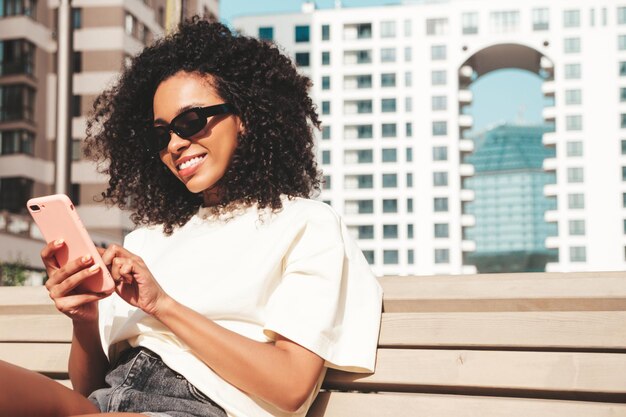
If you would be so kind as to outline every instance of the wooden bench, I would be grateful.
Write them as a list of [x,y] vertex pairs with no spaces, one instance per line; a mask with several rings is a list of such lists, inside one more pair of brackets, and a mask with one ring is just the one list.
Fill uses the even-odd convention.
[[[376,372],[366,375],[329,371],[322,391],[309,413],[309,417],[392,417],[426,416],[431,417],[560,416],[565,417],[626,416],[626,273],[618,272],[590,273],[495,274],[491,275],[416,277],[385,277],[380,279],[385,292],[384,307]],[[67,384],[67,362],[71,332],[71,321],[55,310],[43,287],[19,288],[0,288],[0,358],[56,378]]]

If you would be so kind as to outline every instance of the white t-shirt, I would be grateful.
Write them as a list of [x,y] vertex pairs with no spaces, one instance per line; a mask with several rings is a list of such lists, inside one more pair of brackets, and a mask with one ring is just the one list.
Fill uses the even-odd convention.
[[[161,227],[140,228],[127,235],[123,246],[143,259],[158,282],[171,297],[224,327],[256,341],[271,343],[277,333],[316,353],[325,360],[325,366],[355,372],[373,372],[382,306],[382,291],[366,260],[335,211],[324,203],[303,198],[283,199],[283,209],[275,214],[252,207],[241,210],[228,218],[206,218],[207,209],[202,209],[170,236],[164,236]],[[114,295],[100,301],[100,334],[104,350],[111,361],[127,346],[143,346],[159,354],[164,362],[222,407],[233,417],[304,416],[319,390],[324,372],[307,402],[295,413],[285,412],[262,400],[244,393],[217,375],[162,323]]]

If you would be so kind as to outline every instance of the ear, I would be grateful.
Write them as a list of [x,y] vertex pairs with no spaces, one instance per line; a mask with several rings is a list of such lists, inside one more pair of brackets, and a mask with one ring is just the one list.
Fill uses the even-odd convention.
[[241,118],[239,116],[238,118],[238,129],[239,133],[244,134],[246,130],[243,122]]

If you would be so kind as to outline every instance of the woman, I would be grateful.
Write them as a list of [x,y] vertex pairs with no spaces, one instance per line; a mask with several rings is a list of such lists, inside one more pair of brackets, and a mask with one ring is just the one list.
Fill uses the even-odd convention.
[[[89,415],[104,412],[132,416],[304,416],[319,390],[327,366],[357,372],[373,372],[381,307],[381,290],[338,215],[325,204],[307,198],[319,188],[319,175],[314,159],[312,127],[320,124],[308,91],[310,83],[274,45],[231,34],[225,26],[195,19],[181,25],[178,32],[145,49],[125,71],[117,84],[96,99],[94,115],[88,124],[87,154],[99,162],[110,179],[104,200],[132,212],[132,220],[141,227],[127,235],[123,248],[113,244],[101,253],[116,283],[115,294],[77,294],[72,289],[95,272],[88,256],[59,269],[53,255],[64,243],[47,244],[41,254],[49,276],[46,286],[58,309],[72,318],[74,327],[69,370],[74,392],[31,372],[1,362],[0,379],[17,381],[9,390],[0,390],[0,415]],[[11,404],[9,399],[26,391],[31,399],[27,404]]]

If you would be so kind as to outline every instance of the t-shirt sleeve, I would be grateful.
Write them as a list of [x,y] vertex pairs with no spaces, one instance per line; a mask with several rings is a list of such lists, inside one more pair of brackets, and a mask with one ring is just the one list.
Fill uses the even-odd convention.
[[273,341],[278,333],[317,354],[325,360],[328,367],[354,372],[374,372],[375,361],[382,306],[382,291],[367,262],[337,214],[329,208],[322,207],[306,217],[283,260],[283,273],[281,281],[271,295],[267,306],[264,333]]

